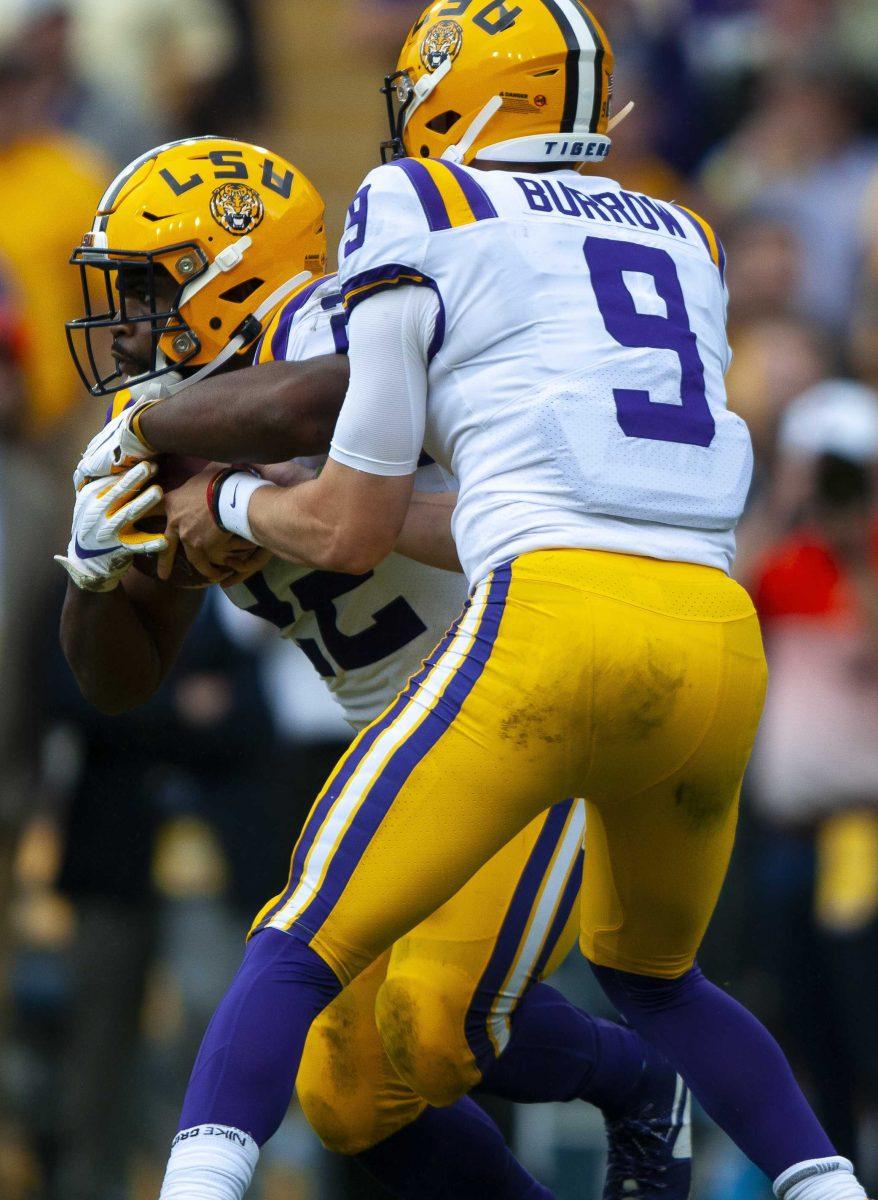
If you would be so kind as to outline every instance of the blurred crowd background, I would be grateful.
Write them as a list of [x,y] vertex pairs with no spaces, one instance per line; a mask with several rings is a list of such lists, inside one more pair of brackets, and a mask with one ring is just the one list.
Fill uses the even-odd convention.
[[[216,595],[164,691],[137,715],[108,720],[84,705],[57,648],[62,578],[51,557],[66,544],[77,453],[103,417],[99,403],[83,394],[67,355],[63,321],[79,311],[78,279],[67,263],[109,178],[151,144],[208,131],[265,143],[298,163],[327,196],[331,242],[340,234],[345,205],[376,158],[385,120],[378,87],[421,3],[404,0],[0,0],[0,377],[0,1195],[6,1200],[154,1200],[189,1067],[206,1020],[237,962],[248,918],[281,881],[296,828],[347,734],[308,663]],[[878,12],[875,0],[593,0],[617,49],[616,106],[635,98],[636,113],[619,128],[609,170],[628,187],[693,206],[714,222],[729,252],[732,406],[750,421],[759,465],[740,539],[739,575],[761,608],[772,675],[768,706],[748,785],[735,864],[702,959],[712,975],[761,1014],[791,1054],[840,1150],[857,1159],[864,1182],[878,1190],[878,510]],[[525,1162],[564,1200],[598,1197],[603,1133],[598,1116],[579,1104],[498,1113]],[[294,1112],[260,1166],[261,1200],[380,1196],[354,1168],[327,1155]],[[706,1122],[699,1128],[699,1200],[765,1200],[767,1185]],[[559,983],[577,1001],[603,1011],[588,974],[575,955],[562,970]]]

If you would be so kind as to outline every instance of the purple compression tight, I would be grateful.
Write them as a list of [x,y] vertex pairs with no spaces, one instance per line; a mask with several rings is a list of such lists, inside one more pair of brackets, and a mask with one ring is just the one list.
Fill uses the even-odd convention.
[[[305,1040],[312,1022],[343,988],[321,957],[297,938],[268,928],[252,937],[238,972],[210,1022],[192,1072],[180,1120],[180,1130],[211,1123],[229,1126],[250,1134],[260,1147],[275,1133],[288,1109]],[[447,1110],[429,1109],[408,1128],[361,1157],[360,1162],[401,1198],[425,1196],[456,1198],[495,1196],[500,1200],[551,1200],[551,1193],[540,1186],[514,1159],[497,1127],[474,1103],[466,1098]]]
[[708,1115],[772,1181],[793,1164],[835,1155],[834,1149],[797,1084],[783,1052],[764,1026],[734,999],[706,979],[697,965],[679,979],[669,981],[591,965],[608,998],[630,1023],[675,1065]]

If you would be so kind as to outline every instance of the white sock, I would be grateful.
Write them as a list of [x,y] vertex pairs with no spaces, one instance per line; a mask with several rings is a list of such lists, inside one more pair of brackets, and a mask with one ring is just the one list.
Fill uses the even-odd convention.
[[241,1200],[250,1184],[259,1156],[259,1149],[252,1137],[234,1128],[213,1124],[205,1124],[180,1132],[174,1139],[159,1200]]
[[866,1193],[854,1176],[853,1165],[846,1159],[839,1157],[807,1160],[788,1168],[774,1183],[774,1192],[778,1200],[866,1200]]

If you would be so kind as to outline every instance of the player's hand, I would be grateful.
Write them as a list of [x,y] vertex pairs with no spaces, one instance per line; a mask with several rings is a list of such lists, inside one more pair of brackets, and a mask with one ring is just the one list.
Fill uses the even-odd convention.
[[166,540],[162,534],[147,534],[135,528],[135,523],[157,506],[163,497],[159,485],[146,486],[157,470],[155,463],[141,462],[116,480],[98,479],[84,485],[78,492],[75,505],[71,537],[66,556],[55,556],[78,588],[88,591],[103,592],[113,590],[127,571],[135,555],[157,553],[165,548]]
[[234,572],[222,581],[222,588],[229,588],[245,581],[265,568],[274,556],[270,550],[244,542],[246,548],[230,554],[226,561],[226,565]]
[[166,532],[167,546],[159,558],[158,577],[166,581],[170,576],[176,554],[181,546],[193,568],[211,582],[228,585],[247,568],[257,547],[243,539],[219,529],[207,505],[207,487],[218,471],[215,464],[165,495],[164,509],[167,519]]
[[131,399],[123,411],[109,422],[91,440],[74,472],[74,485],[77,491],[90,479],[98,479],[123,472],[138,462],[154,457],[155,453],[138,432],[138,421],[148,407],[171,394],[182,377],[173,372],[130,390]]

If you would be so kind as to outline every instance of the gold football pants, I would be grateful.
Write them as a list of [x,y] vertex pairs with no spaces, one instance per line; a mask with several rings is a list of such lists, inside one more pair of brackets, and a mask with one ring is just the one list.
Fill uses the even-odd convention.
[[514,838],[451,899],[361,973],[317,1019],[309,1032],[297,1082],[300,1103],[313,1127],[330,1150],[354,1155],[384,1140],[415,1119],[428,1103],[440,1106],[453,1103],[479,1083],[484,1072],[508,1044],[513,1011],[533,983],[549,975],[573,947],[579,924],[578,896],[582,869],[583,801],[565,802],[539,817]]
[[690,968],[719,894],[732,847],[740,786],[761,711],[766,673],[758,623],[747,593],[721,572],[704,567],[591,551],[557,550],[527,554],[495,572],[476,588],[457,624],[387,711],[357,738],[329,779],[295,848],[288,886],[261,911],[254,927],[267,925],[303,936],[346,984],[444,903],[542,811],[569,795],[586,795],[588,832],[583,879],[580,943],[585,954],[598,964],[654,976],[676,978]]

